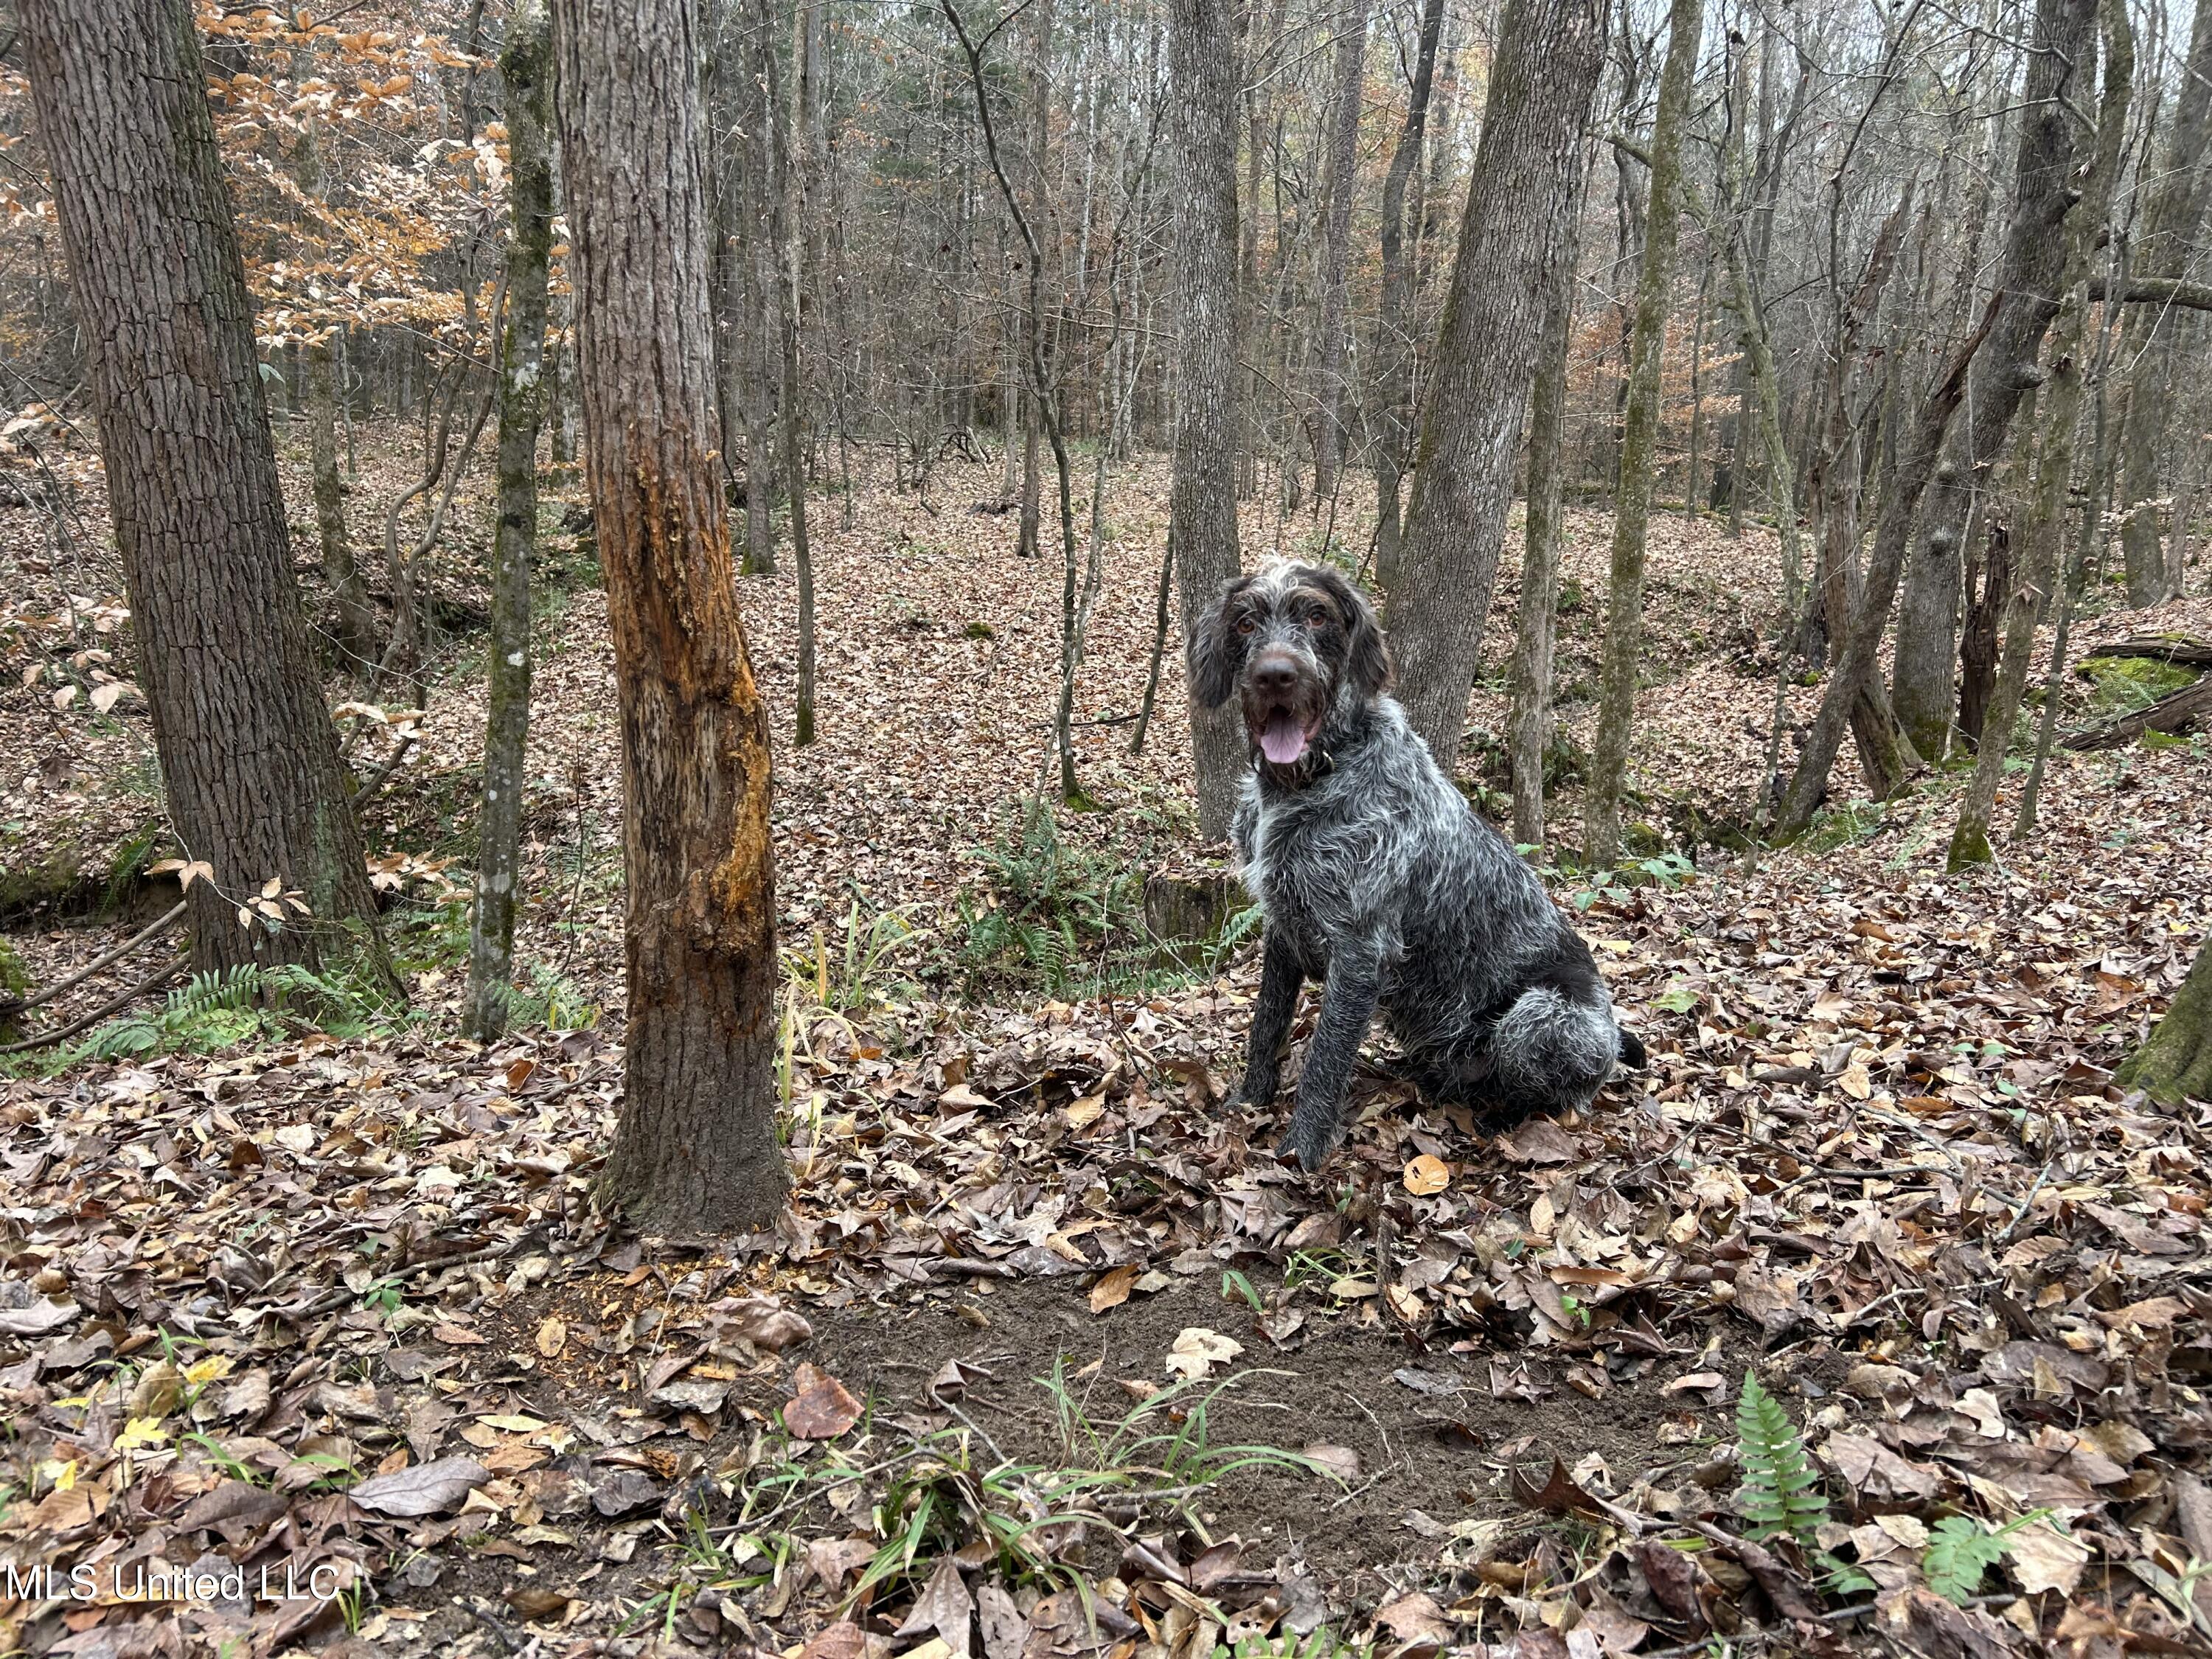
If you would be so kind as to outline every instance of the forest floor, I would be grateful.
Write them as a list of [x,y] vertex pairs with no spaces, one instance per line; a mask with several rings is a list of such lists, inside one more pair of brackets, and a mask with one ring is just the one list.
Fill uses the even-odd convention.
[[[1077,699],[1087,811],[1036,811],[1058,654],[1059,568],[1015,560],[994,468],[940,468],[928,504],[880,487],[811,501],[821,596],[822,742],[790,748],[792,575],[744,579],[744,605],[778,732],[790,1210],[752,1240],[637,1239],[592,1204],[621,1091],[619,779],[603,611],[578,519],[549,499],[532,760],[526,1018],[489,1049],[456,1037],[478,727],[483,496],[465,495],[435,584],[453,631],[422,712],[364,716],[357,770],[416,739],[368,814],[410,1007],[333,982],[308,1017],[187,988],[9,1064],[0,1101],[0,1652],[564,1654],[769,1650],[807,1659],[1212,1659],[1218,1644],[1312,1632],[1392,1654],[2191,1653],[2212,1644],[2207,1111],[2150,1109],[2112,1079],[2212,927],[2206,738],[2054,758],[2038,832],[1964,878],[1942,870],[1962,772],[1938,769],[1887,804],[1838,799],[1807,841],[1749,869],[1710,836],[1746,816],[1765,744],[1778,583],[1771,536],[1668,515],[1656,526],[1635,767],[1646,849],[1622,872],[1547,866],[1652,1057],[1579,1117],[1493,1137],[1363,1070],[1348,1143],[1317,1178],[1274,1162],[1272,1119],[1225,1103],[1257,975],[1249,936],[1187,970],[1159,961],[1139,919],[1146,873],[1208,863],[1192,831],[1174,641],[1144,754],[1126,751],[1150,641],[1165,474],[1153,463],[1114,471],[1103,586]],[[33,985],[60,980],[172,902],[144,703],[127,684],[127,620],[90,461],[57,434],[25,506],[0,508],[0,936]],[[1609,521],[1571,514],[1559,674],[1569,736],[1587,742]],[[1819,1477],[1790,1537],[1749,1543],[1737,1488],[1801,1444]],[[2143,633],[2212,634],[2212,600],[2090,617],[2077,647]],[[373,550],[406,463],[364,450],[354,531]],[[144,961],[103,971],[24,1022],[48,1030],[127,987]],[[1252,548],[1316,549],[1312,520],[1253,517]],[[2068,673],[2068,726],[2131,692]],[[216,1571],[204,1595],[149,1598],[159,1566]],[[1747,1371],[1780,1409],[1738,1429]],[[1500,659],[1516,598],[1509,571],[1489,626]],[[1495,681],[1477,688],[1472,724],[1502,725]],[[1579,820],[1571,776],[1553,805],[1564,844]],[[1468,786],[1498,803],[1480,743]]]

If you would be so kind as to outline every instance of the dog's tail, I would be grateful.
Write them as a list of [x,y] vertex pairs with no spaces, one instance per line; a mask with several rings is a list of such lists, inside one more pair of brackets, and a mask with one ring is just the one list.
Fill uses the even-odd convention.
[[1624,1025],[1618,1026],[1619,1043],[1619,1057],[1621,1062],[1632,1069],[1642,1069],[1648,1064],[1648,1054],[1644,1044],[1631,1030]]

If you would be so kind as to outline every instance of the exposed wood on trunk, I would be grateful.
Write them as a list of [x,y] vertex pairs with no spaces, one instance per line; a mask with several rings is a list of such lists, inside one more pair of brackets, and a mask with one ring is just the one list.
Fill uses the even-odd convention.
[[623,738],[628,1007],[624,1102],[604,1189],[642,1229],[690,1235],[762,1225],[780,1209],[787,1178],[775,1131],[777,966],[770,834],[769,727],[746,650],[716,462],[699,17],[694,0],[558,0],[555,11],[562,155],[573,247],[587,471],[608,599]]

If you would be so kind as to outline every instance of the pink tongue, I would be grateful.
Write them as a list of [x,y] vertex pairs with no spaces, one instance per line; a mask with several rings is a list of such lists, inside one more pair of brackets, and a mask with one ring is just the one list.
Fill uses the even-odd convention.
[[1261,735],[1260,743],[1263,754],[1270,763],[1279,765],[1292,764],[1303,756],[1307,746],[1307,736],[1301,724],[1289,712],[1279,712],[1272,715]]

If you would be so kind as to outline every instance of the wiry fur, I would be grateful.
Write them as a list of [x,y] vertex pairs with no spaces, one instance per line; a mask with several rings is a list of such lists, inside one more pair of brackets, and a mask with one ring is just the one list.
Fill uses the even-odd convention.
[[[1380,631],[1365,599],[1335,570],[1283,563],[1231,583],[1189,644],[1194,694],[1214,707],[1240,695],[1255,756],[1232,833],[1246,884],[1265,913],[1263,972],[1242,1097],[1257,1106],[1272,1102],[1301,983],[1326,981],[1322,1014],[1306,1054],[1297,1105],[1281,1149],[1313,1170],[1339,1140],[1350,1070],[1376,1010],[1403,1050],[1408,1072],[1435,1097],[1481,1099],[1510,1119],[1587,1103],[1620,1059],[1641,1065],[1643,1046],[1620,1028],[1590,953],[1510,844],[1475,813],[1383,690],[1390,668]],[[1260,746],[1264,733],[1285,753],[1309,720],[1318,726],[1291,764],[1272,762]]]

